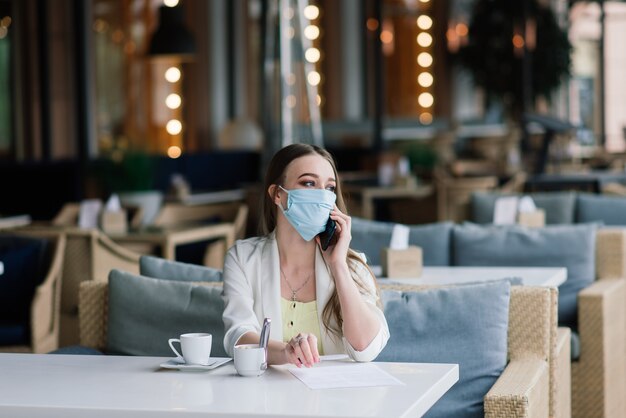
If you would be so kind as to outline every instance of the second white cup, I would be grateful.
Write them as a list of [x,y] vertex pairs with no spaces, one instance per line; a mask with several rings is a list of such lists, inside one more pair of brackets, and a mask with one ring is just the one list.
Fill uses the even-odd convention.
[[[180,335],[180,338],[172,338],[168,340],[168,343],[173,352],[178,356],[183,358],[186,364],[203,365],[208,365],[210,361],[210,356],[212,344],[212,335],[209,333],[188,333]],[[174,346],[176,342],[180,343],[182,354],[178,352]]]
[[258,376],[264,373],[266,361],[265,356],[265,348],[260,348],[258,344],[241,344],[234,347],[234,365],[238,374],[242,376]]

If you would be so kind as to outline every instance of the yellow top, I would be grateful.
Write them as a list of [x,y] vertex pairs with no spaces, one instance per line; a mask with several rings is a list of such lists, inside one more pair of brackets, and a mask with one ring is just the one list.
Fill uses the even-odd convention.
[[288,342],[299,333],[309,333],[313,334],[317,337],[318,349],[319,354],[323,356],[323,349],[321,343],[321,332],[317,309],[317,301],[313,301],[304,303],[281,298],[281,305],[283,329],[283,338],[284,342]]

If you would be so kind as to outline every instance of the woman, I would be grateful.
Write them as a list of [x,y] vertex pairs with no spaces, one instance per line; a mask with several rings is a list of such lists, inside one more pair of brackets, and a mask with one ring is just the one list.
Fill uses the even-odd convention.
[[[309,367],[320,361],[320,355],[346,353],[356,361],[371,361],[381,352],[389,337],[388,326],[384,316],[374,276],[361,257],[349,248],[351,237],[351,218],[347,216],[333,159],[328,152],[318,147],[304,144],[294,144],[283,148],[276,153],[269,165],[265,180],[261,224],[263,236],[238,241],[228,250],[224,267],[224,292],[225,310],[223,315],[226,331],[224,342],[226,351],[232,356],[235,344],[258,343],[261,325],[265,316],[273,319],[267,356],[269,364],[292,364]],[[335,240],[322,252],[319,233],[324,231],[329,217],[336,223]]]

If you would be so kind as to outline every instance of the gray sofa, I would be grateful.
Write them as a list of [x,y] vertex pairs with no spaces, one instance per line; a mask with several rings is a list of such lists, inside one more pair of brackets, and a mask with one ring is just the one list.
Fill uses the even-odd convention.
[[[558,317],[559,329],[556,343],[560,348],[567,344],[571,359],[571,412],[574,417],[594,416],[598,413],[618,417],[626,416],[626,406],[621,388],[626,389],[626,366],[623,356],[626,338],[624,323],[626,314],[624,303],[626,296],[626,228],[604,227],[593,218],[594,222],[551,225],[541,228],[527,228],[517,225],[507,226],[481,225],[473,223],[455,224],[446,222],[426,225],[408,225],[410,229],[409,243],[423,247],[423,261],[426,266],[446,265],[467,266],[565,266],[568,271],[568,279],[559,287],[558,304]],[[372,264],[379,261],[380,250],[389,244],[394,224],[353,218],[352,225],[352,248],[366,253]],[[551,389],[551,416],[569,416],[570,390],[562,390],[569,387],[569,374],[561,377],[555,369]],[[562,349],[555,349],[554,365],[559,364],[562,372],[569,364],[570,360]],[[579,196],[584,206],[587,196],[570,195],[568,200],[573,204]],[[570,329],[571,333],[571,355],[570,350]]]
[[[526,194],[532,197],[538,208],[544,209],[546,214],[546,224],[564,224],[598,222],[608,226],[626,226],[626,197],[604,195],[576,192],[539,192]],[[489,192],[474,192],[470,200],[470,221],[481,224],[488,224],[492,222],[493,218],[495,203],[498,197],[505,196],[521,196],[520,194]]]
[[[397,287],[385,285],[380,288],[392,337],[376,361],[458,363],[460,368],[460,379],[431,409],[426,416],[432,418],[455,416],[473,417],[494,416],[518,417],[547,416],[550,406],[552,340],[556,330],[555,307],[556,293],[555,289],[514,287],[508,279],[490,282],[444,288],[424,289],[417,286]],[[214,336],[212,355],[225,356],[223,349],[219,343],[223,338],[221,287],[221,271],[147,256],[142,256],[139,275],[116,270],[111,271],[108,282],[84,282],[80,288],[81,346],[109,354],[130,355],[172,356],[166,340],[183,332],[196,331],[212,332]]]

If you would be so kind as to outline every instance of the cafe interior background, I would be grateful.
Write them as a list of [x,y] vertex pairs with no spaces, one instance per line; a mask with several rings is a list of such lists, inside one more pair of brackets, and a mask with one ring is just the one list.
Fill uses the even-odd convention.
[[[2,177],[0,215],[28,214],[35,220],[52,218],[66,202],[108,197],[111,193],[144,190],[171,191],[173,177],[186,182],[192,191],[223,190],[257,183],[267,158],[282,146],[292,142],[316,143],[331,150],[342,173],[372,173],[374,183],[383,163],[398,158],[409,161],[408,175],[420,184],[431,181],[435,167],[445,167],[455,175],[496,175],[500,185],[521,170],[529,176],[550,172],[581,172],[621,165],[626,133],[626,83],[620,75],[626,55],[619,43],[626,26],[626,5],[620,2],[557,1],[415,0],[322,1],[274,0],[96,0],[71,2],[60,0],[0,1],[0,169]],[[418,202],[377,203],[377,218],[423,224],[438,218],[434,194]]]

